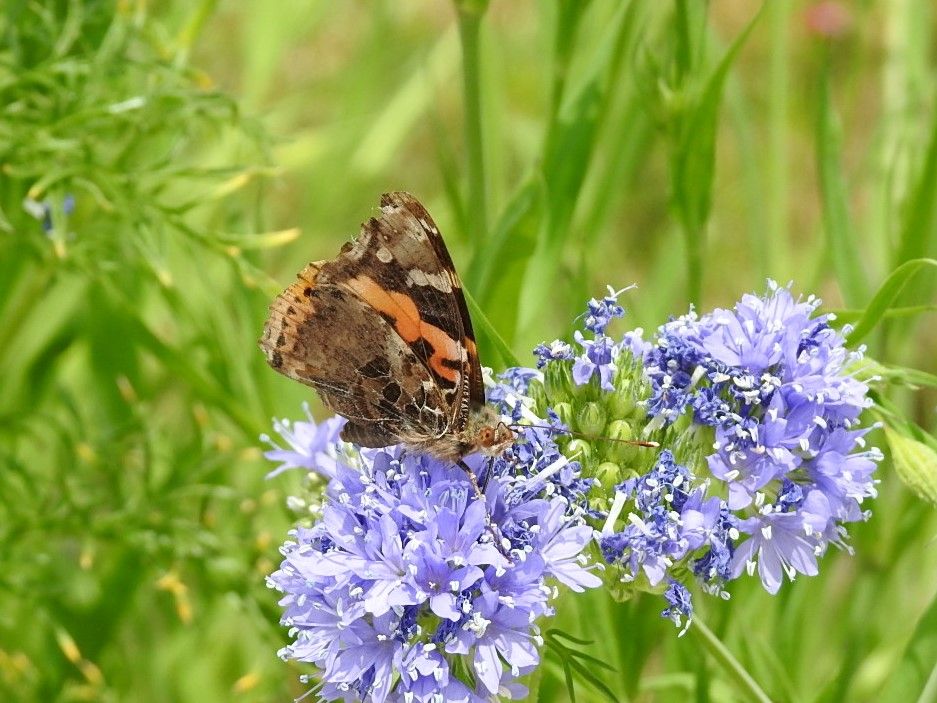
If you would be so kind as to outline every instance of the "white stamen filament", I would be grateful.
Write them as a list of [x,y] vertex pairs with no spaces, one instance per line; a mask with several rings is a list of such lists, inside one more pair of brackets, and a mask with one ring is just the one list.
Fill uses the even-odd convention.
[[620,491],[616,491],[613,503],[601,531],[602,536],[606,536],[614,533],[614,526],[618,519],[627,499],[625,494]]

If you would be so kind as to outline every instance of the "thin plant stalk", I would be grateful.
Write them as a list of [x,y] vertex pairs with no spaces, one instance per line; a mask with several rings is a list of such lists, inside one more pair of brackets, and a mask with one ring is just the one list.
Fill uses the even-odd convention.
[[771,699],[761,688],[755,680],[724,644],[705,624],[698,616],[694,615],[693,624],[691,628],[707,651],[723,669],[747,700],[756,701],[760,703],[771,703]]

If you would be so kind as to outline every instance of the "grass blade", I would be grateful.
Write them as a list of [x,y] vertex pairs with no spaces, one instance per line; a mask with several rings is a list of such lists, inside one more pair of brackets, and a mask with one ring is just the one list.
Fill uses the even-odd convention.
[[719,110],[724,86],[730,68],[761,15],[760,11],[734,40],[706,81],[697,102],[681,119],[679,138],[672,159],[672,183],[674,204],[683,229],[687,248],[687,286],[690,301],[698,305],[701,299],[705,240],[705,225],[710,215],[715,168],[715,148]]
[[716,636],[699,618],[695,616],[691,630],[695,633],[705,649],[723,669],[739,690],[745,695],[747,700],[757,701],[761,703],[770,703],[771,700],[754,679],[721,641]]
[[900,658],[897,668],[893,671],[880,695],[875,699],[884,703],[895,703],[916,700],[920,703],[933,703],[937,698],[937,597],[935,597],[927,610],[919,621],[911,639]]
[[519,359],[515,356],[508,345],[488,319],[484,312],[469,292],[463,288],[463,292],[471,312],[473,322],[488,338],[494,345],[500,355],[503,362],[508,366],[521,366]]
[[849,307],[858,307],[867,297],[864,274],[861,267],[855,231],[850,222],[848,211],[848,198],[844,176],[840,162],[841,152],[841,137],[830,95],[830,75],[829,56],[827,56],[825,72],[820,84],[819,110],[815,135],[818,173],[820,185],[823,222],[827,240],[827,246],[832,259],[833,269],[843,297]]
[[915,259],[904,263],[893,271],[878,290],[854,328],[847,337],[847,344],[854,346],[860,343],[874,328],[882,318],[910,279],[921,269],[928,266],[937,268],[937,259]]

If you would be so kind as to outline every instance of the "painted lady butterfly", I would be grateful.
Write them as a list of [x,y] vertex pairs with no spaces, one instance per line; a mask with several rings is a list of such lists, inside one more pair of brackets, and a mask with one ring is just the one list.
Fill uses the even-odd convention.
[[357,239],[345,245],[335,259],[308,264],[272,304],[260,344],[270,365],[282,374],[315,388],[328,408],[349,419],[340,436],[365,448],[400,444],[456,463],[474,451],[496,456],[514,440],[514,435],[487,403],[471,323],[461,284],[439,230],[425,208],[410,193],[396,192],[382,195],[380,216],[364,223]]

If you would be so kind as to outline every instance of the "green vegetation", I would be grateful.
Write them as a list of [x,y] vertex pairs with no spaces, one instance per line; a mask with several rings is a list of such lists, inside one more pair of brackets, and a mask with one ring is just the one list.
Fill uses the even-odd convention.
[[[706,309],[763,289],[767,276],[822,297],[877,361],[879,414],[891,427],[871,437],[887,453],[872,519],[853,531],[854,554],[828,553],[817,578],[801,578],[772,597],[753,579],[736,583],[731,601],[696,600],[704,623],[679,640],[656,598],[617,604],[600,591],[566,600],[548,640],[575,649],[599,686],[572,672],[577,700],[742,701],[731,667],[739,663],[775,701],[912,701],[937,699],[937,512],[937,416],[937,129],[934,7],[928,0],[765,4],[580,0],[337,3],[326,0],[264,1],[8,0],[0,6],[0,699],[15,701],[286,701],[305,692],[300,668],[274,656],[286,640],[274,594],[263,585],[293,518],[284,501],[301,482],[289,473],[268,482],[259,439],[273,417],[296,417],[313,392],[268,370],[256,345],[270,299],[307,260],[331,257],[388,190],[410,190],[434,213],[474,301],[498,334],[480,334],[482,360],[498,370],[512,354],[527,364],[534,344],[562,333],[590,296],[637,282],[626,300],[630,324],[652,327],[693,302]],[[563,664],[548,656],[538,695],[545,702],[569,697]]]

